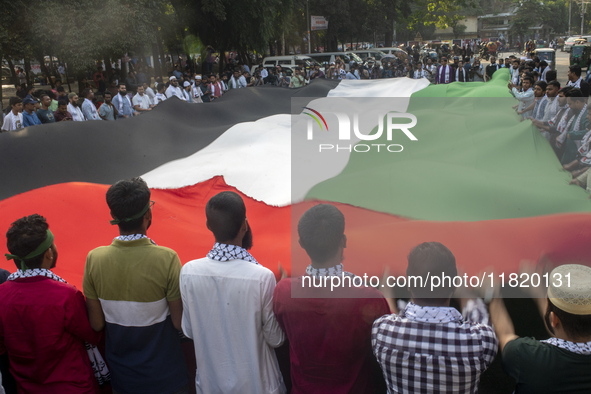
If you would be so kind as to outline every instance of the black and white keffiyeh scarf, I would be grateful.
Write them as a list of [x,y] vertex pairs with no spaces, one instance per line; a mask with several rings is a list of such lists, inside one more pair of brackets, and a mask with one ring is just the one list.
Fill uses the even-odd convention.
[[461,323],[463,322],[463,318],[459,311],[451,307],[439,307],[421,306],[417,305],[410,301],[401,315],[415,321],[430,323],[447,323],[456,321]]
[[149,239],[149,240],[152,244],[157,245],[155,242],[144,234],[132,234],[130,235],[121,235],[117,237],[113,238],[116,240],[128,242],[129,241],[133,241],[145,238]]
[[29,278],[33,277],[40,276],[46,277],[62,283],[67,283],[66,281],[51,271],[47,269],[43,268],[34,268],[36,269],[31,269],[24,271],[20,269],[10,275],[6,280],[12,280],[24,278]]
[[565,141],[568,133],[571,129],[571,125],[574,121],[575,123],[572,129],[576,131],[580,129],[580,124],[582,120],[586,115],[587,107],[587,103],[579,113],[580,114],[573,115],[568,122],[564,130],[560,130],[561,134],[557,137],[556,141],[556,145],[559,149]]
[[[103,385],[111,380],[110,372],[105,362],[97,348],[97,347],[86,342],[85,344],[94,375],[99,385]],[[63,283],[67,283],[65,280],[46,268],[36,268],[23,271],[19,269],[8,277],[7,280],[12,280],[42,276]]]
[[260,265],[252,255],[245,249],[239,246],[220,243],[216,242],[213,247],[207,255],[210,259],[223,262],[231,260],[239,259],[251,262],[255,264]]
[[582,343],[578,343],[572,342],[557,338],[551,338],[549,339],[540,341],[540,342],[550,344],[579,355],[591,355],[591,342]]
[[306,269],[306,275],[318,278],[330,276],[336,276],[340,277],[343,275],[349,277],[355,277],[355,275],[349,272],[343,271],[343,265],[339,263],[335,266],[327,268],[315,268],[310,264]]

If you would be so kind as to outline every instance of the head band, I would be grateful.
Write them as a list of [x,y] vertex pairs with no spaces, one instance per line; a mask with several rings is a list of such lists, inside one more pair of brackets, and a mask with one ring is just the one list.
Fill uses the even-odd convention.
[[131,217],[123,219],[118,219],[116,218],[110,221],[110,225],[115,225],[119,224],[123,222],[129,222],[140,218],[147,212],[150,207],[152,202],[150,201],[149,201],[145,208],[142,211],[135,215]]
[[7,253],[5,255],[7,260],[11,260],[20,261],[21,269],[23,271],[30,269],[26,265],[24,261],[35,257],[40,255],[50,248],[54,240],[54,236],[51,231],[47,229],[46,239],[35,249],[26,256],[21,258],[20,256],[15,255]]

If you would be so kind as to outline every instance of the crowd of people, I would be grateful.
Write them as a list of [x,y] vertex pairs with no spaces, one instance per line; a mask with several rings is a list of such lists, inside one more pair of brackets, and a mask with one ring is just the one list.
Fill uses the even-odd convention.
[[566,171],[570,172],[572,176],[571,184],[579,185],[591,193],[591,125],[591,113],[587,107],[590,90],[589,82],[590,72],[583,80],[581,67],[577,65],[570,66],[567,74],[568,82],[564,87],[556,79],[556,71],[548,71],[545,62],[523,61],[515,59],[511,68],[511,80],[507,85],[514,97],[518,99],[518,103],[514,108],[523,120],[530,120],[548,141]]
[[[16,85],[16,95],[10,98],[8,111],[3,115],[1,131],[15,131],[28,126],[65,121],[114,120],[136,116],[151,110],[161,102],[174,96],[183,101],[190,103],[203,103],[215,101],[231,89],[245,88],[264,84],[259,71],[251,78],[248,66],[238,63],[235,71],[230,68],[223,73],[212,73],[204,75],[195,73],[191,74],[187,65],[181,72],[181,64],[176,64],[166,83],[158,76],[152,85],[152,79],[142,66],[138,66],[135,71],[130,71],[125,79],[120,77],[121,70],[114,68],[108,77],[100,65],[92,77],[93,83],[83,81],[80,93],[67,93],[62,85],[61,79],[56,80],[54,89],[42,89],[47,86],[42,84],[41,89],[36,89],[34,85]],[[287,82],[286,86],[294,86],[298,81],[297,77],[292,79],[292,83]],[[284,78],[277,83],[286,83]]]
[[[206,74],[191,73],[189,65],[182,66],[182,62],[175,63],[166,83],[159,76],[153,80],[149,67],[140,63],[123,78],[121,69],[115,67],[107,74],[100,65],[89,80],[84,81],[78,94],[65,92],[61,79],[57,79],[53,89],[37,89],[32,85],[16,85],[16,96],[10,98],[8,111],[3,116],[1,131],[14,131],[24,127],[63,121],[114,120],[136,116],[151,110],[161,102],[174,96],[187,103],[205,103],[217,100],[230,90],[267,85],[295,88],[303,87],[315,79],[375,79],[407,77],[417,79],[424,78],[435,84],[444,84],[454,82],[474,82],[490,80],[495,71],[501,68],[508,68],[513,76],[516,67],[529,72],[534,79],[549,82],[556,79],[555,72],[550,70],[547,63],[536,58],[509,56],[498,60],[493,56],[486,67],[482,66],[479,56],[468,47],[461,50],[461,55],[449,60],[444,56],[434,60],[428,52],[421,54],[415,50],[407,57],[386,57],[379,61],[370,57],[360,64],[351,63],[347,65],[339,56],[324,68],[317,64],[311,68],[296,67],[292,70],[281,66],[265,68],[261,62],[251,70],[249,66],[241,62],[230,64],[220,73],[213,73],[210,63],[206,63]],[[520,86],[521,80],[516,77],[514,83]]]
[[[374,288],[352,285],[361,274],[344,271],[343,263],[347,241],[344,214],[332,204],[316,204],[300,217],[297,228],[299,244],[308,255],[307,269],[276,281],[275,275],[252,255],[253,236],[244,202],[236,192],[222,192],[212,197],[205,206],[206,224],[216,241],[205,257],[182,264],[176,252],[148,238],[154,203],[147,185],[140,177],[117,182],[106,192],[107,207],[120,234],[109,244],[89,251],[84,271],[82,292],[51,271],[57,264],[59,238],[55,239],[45,218],[36,214],[17,219],[7,231],[8,258],[16,263],[14,273],[2,272],[0,290],[0,354],[6,354],[11,368],[2,370],[3,381],[14,380],[18,393],[94,393],[100,383],[110,380],[113,393],[171,394],[196,393],[286,393],[289,381],[292,393],[353,393],[399,392],[476,393],[481,376],[501,351],[504,370],[516,381],[517,392],[561,392],[578,393],[591,392],[591,300],[591,268],[580,265],[555,266],[549,277],[570,275],[572,282],[551,280],[548,287],[531,289],[552,336],[544,341],[518,337],[499,293],[478,298],[469,288],[454,288],[450,281],[435,289],[409,280],[410,301],[394,302],[387,288],[383,293]],[[439,242],[424,242],[409,251],[406,276],[428,280],[430,274],[458,276],[455,255]],[[190,382],[186,361],[181,342],[193,340],[195,382]],[[344,282],[338,288],[304,285],[308,282],[337,277]],[[273,350],[287,343],[287,370],[280,367],[281,354]],[[105,333],[105,362],[96,347]]]

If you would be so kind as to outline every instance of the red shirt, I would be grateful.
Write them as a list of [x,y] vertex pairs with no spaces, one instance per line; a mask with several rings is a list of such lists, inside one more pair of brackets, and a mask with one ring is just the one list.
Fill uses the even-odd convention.
[[[379,292],[372,288],[339,288],[332,292],[325,288],[305,288],[305,296],[311,298],[292,298],[292,285],[302,290],[302,278],[282,279],[275,288],[273,300],[276,319],[288,337],[291,364],[292,394],[307,393],[329,394],[334,393],[374,393],[372,377],[372,362],[371,333],[372,323],[378,318],[390,312],[387,302]],[[356,298],[334,298],[347,296]],[[313,298],[328,296],[333,298]]]
[[0,354],[8,352],[10,363],[10,370],[16,381],[19,393],[69,394],[94,393],[97,387],[84,342],[97,344],[101,334],[93,331],[88,321],[84,295],[73,286],[41,276],[27,278],[21,278],[3,283],[0,287]]
[[72,115],[68,112],[66,112],[66,115],[64,115],[58,110],[57,110],[53,112],[56,123],[57,122],[64,121],[64,119],[69,118],[69,120],[73,120]]

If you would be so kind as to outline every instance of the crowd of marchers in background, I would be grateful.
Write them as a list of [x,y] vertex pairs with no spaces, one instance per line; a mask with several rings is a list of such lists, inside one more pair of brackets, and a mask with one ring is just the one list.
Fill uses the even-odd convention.
[[565,170],[570,172],[572,176],[571,184],[575,184],[584,188],[591,193],[591,114],[587,106],[590,89],[591,74],[587,69],[586,78],[582,78],[582,71],[580,65],[571,65],[567,73],[568,83],[563,87],[557,80],[555,71],[549,70],[545,62],[539,62],[535,59],[513,59],[511,69],[511,80],[507,85],[514,97],[518,99],[518,104],[513,107],[523,120],[531,120],[548,142]]
[[[254,217],[247,218],[246,205],[237,193],[224,191],[210,198],[205,209],[206,223],[195,223],[210,230],[216,240],[208,254],[182,264],[176,252],[148,238],[154,206],[149,187],[140,177],[115,183],[106,193],[106,204],[118,232],[108,246],[98,246],[88,253],[84,269],[82,292],[51,271],[58,261],[57,243],[46,219],[37,213],[14,221],[7,233],[7,258],[15,262],[13,273],[0,270],[0,357],[7,357],[10,368],[0,365],[7,393],[96,393],[99,385],[110,381],[113,393],[145,394],[230,393],[258,394],[313,393],[477,393],[482,376],[499,353],[505,372],[516,381],[516,392],[539,393],[591,393],[591,267],[573,264],[550,267],[548,287],[525,287],[537,304],[551,335],[543,341],[517,336],[501,296],[499,284],[477,295],[481,288],[454,287],[458,271],[454,253],[440,242],[424,242],[409,250],[406,273],[410,299],[397,299],[393,289],[382,285],[375,288],[363,284],[362,272],[344,271],[347,242],[344,213],[331,204],[317,204],[305,212],[298,220],[297,235],[307,257],[293,263],[292,278],[278,278],[252,255]],[[424,286],[431,274],[450,278],[434,289]],[[106,334],[103,353],[95,347]],[[274,350],[288,342],[282,353]],[[523,273],[535,272],[524,266]],[[68,249],[59,251],[68,258]]]

